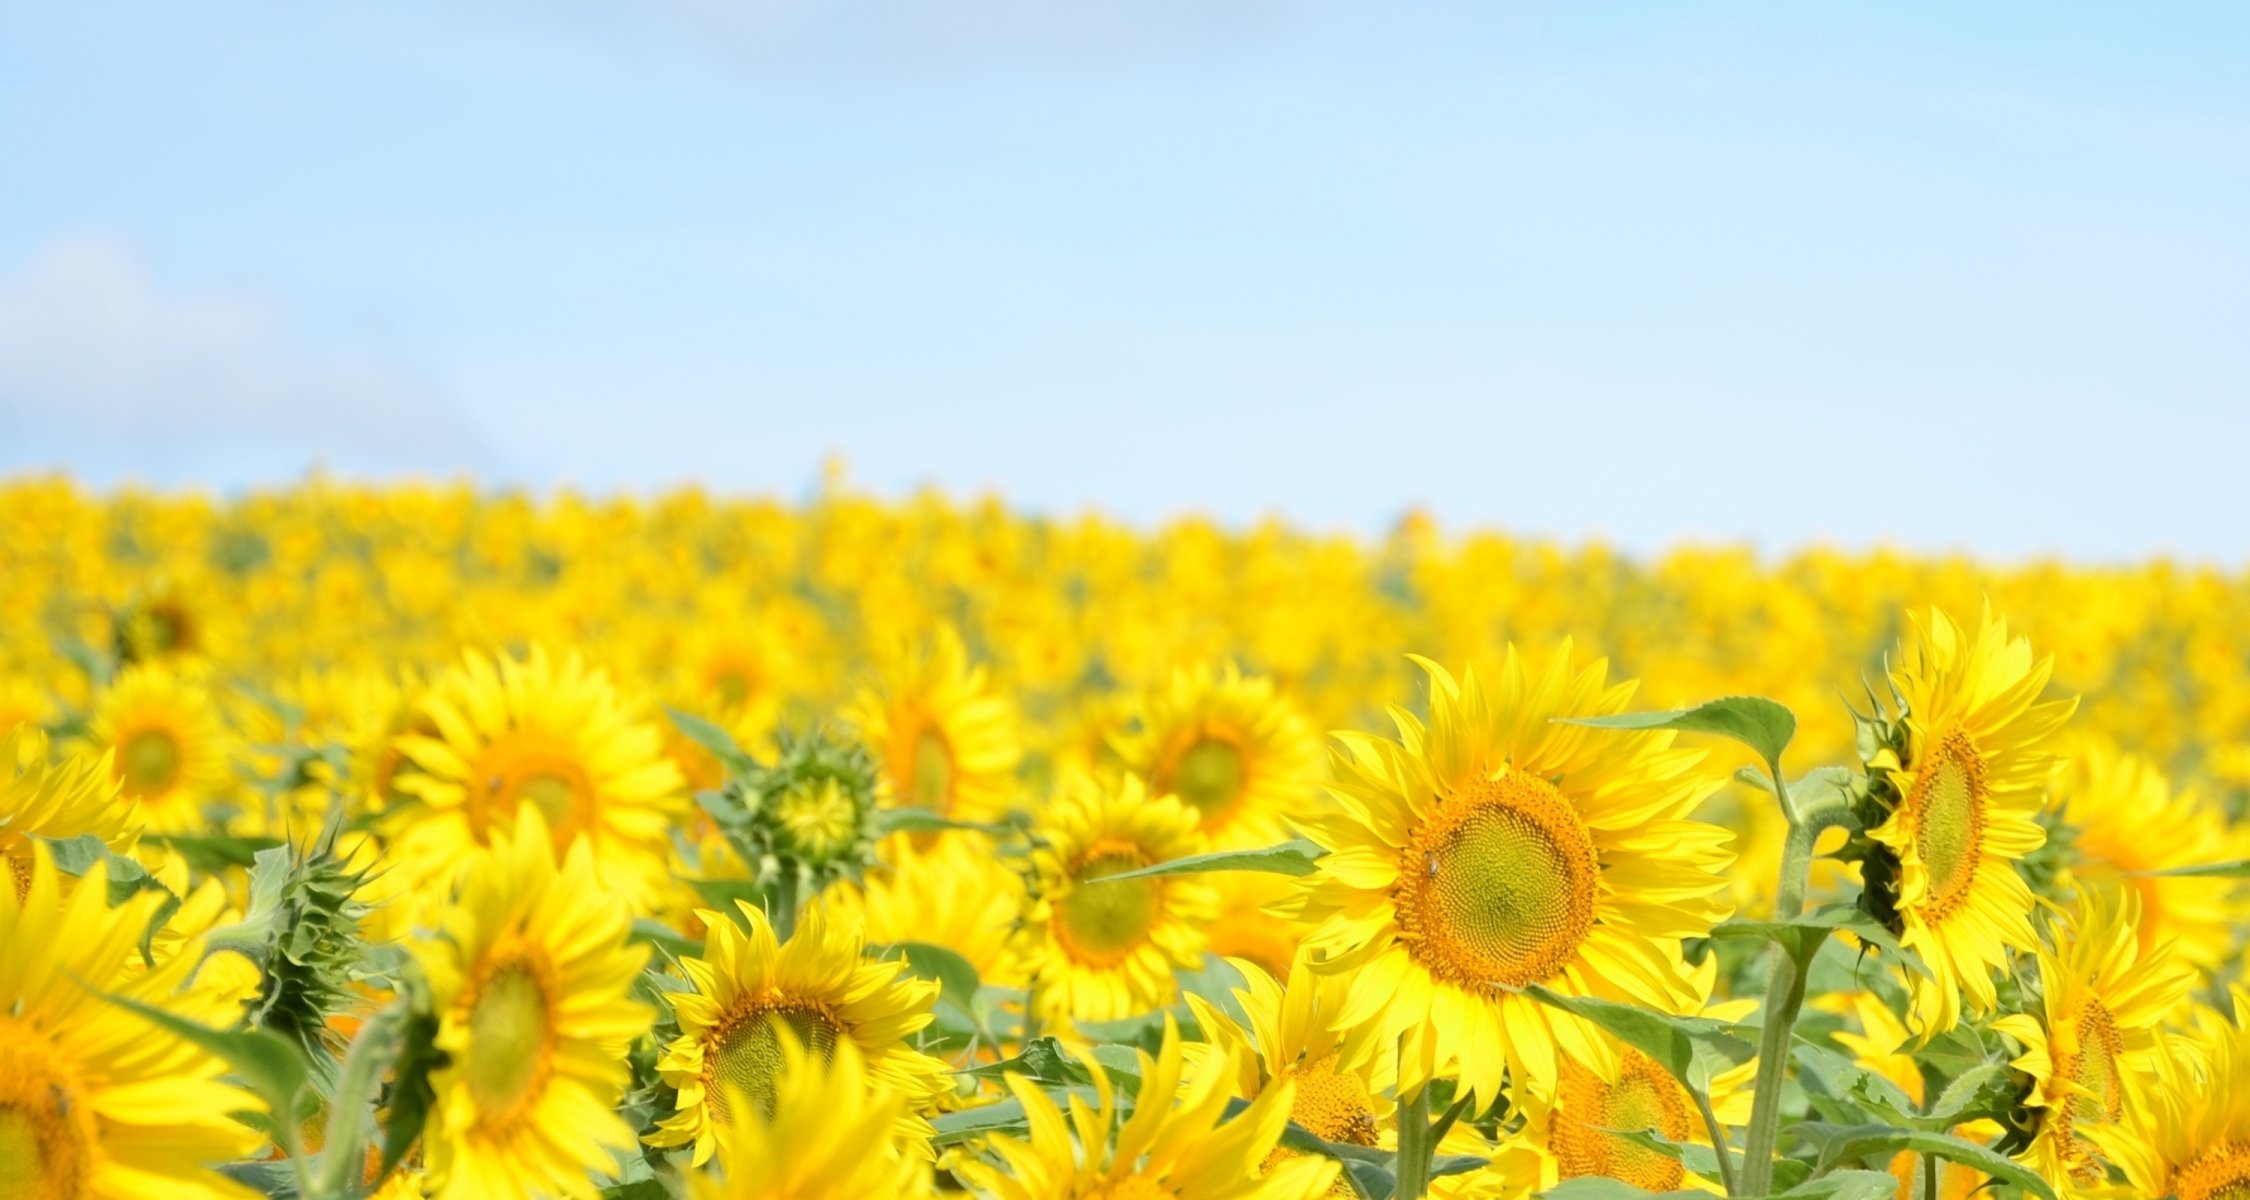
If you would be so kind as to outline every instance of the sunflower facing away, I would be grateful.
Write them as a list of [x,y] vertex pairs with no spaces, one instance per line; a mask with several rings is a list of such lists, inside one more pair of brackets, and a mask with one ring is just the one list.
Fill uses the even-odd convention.
[[1200,852],[1205,848],[1194,811],[1173,797],[1149,798],[1137,777],[1122,776],[1106,781],[1083,775],[1067,779],[1060,794],[1042,811],[1033,856],[1036,892],[1017,937],[1017,960],[1030,983],[1032,1007],[1042,1022],[1065,1027],[1070,1019],[1097,1021],[1121,1019],[1171,1002],[1177,970],[1199,965],[1205,946],[1202,928],[1214,911],[1213,889],[1194,874],[1104,882],[1104,878]]
[[879,687],[862,690],[843,711],[881,761],[893,802],[961,819],[982,820],[1001,816],[1012,800],[1020,748],[1010,703],[988,685],[984,668],[971,666],[958,633],[943,627],[928,647],[897,654],[885,666]]
[[931,1022],[939,985],[905,975],[903,961],[868,959],[857,925],[838,925],[818,902],[806,908],[791,939],[781,944],[763,913],[738,901],[747,932],[718,911],[699,914],[709,931],[704,956],[680,961],[694,990],[669,997],[682,1033],[665,1048],[657,1073],[677,1091],[676,1110],[646,1140],[656,1147],[692,1145],[695,1164],[711,1158],[736,1098],[747,1098],[772,1122],[783,1032],[825,1055],[847,1041],[862,1055],[868,1079],[908,1102],[899,1114],[900,1137],[928,1136],[924,1115],[951,1082],[945,1063],[911,1048],[908,1039]]
[[443,877],[461,857],[515,827],[518,813],[536,808],[558,852],[583,837],[603,882],[642,907],[651,907],[666,885],[668,831],[685,811],[684,783],[675,765],[661,757],[661,735],[629,710],[604,673],[586,668],[575,655],[558,663],[539,649],[525,659],[470,655],[435,681],[422,702],[422,712],[436,728],[436,734],[405,733],[396,741],[405,759],[394,786],[415,801],[392,809],[384,821],[402,870],[417,880]]
[[106,866],[99,864],[66,896],[47,848],[39,843],[23,891],[0,887],[0,1014],[0,1196],[136,1199],[151,1197],[215,1200],[256,1195],[207,1169],[207,1164],[243,1157],[264,1140],[226,1115],[259,1107],[248,1094],[216,1081],[224,1067],[198,1048],[99,996],[93,989],[113,991],[208,1022],[221,1014],[184,1007],[177,994],[200,958],[200,950],[176,955],[144,971],[136,946],[160,903],[160,893],[143,891],[115,909],[109,908]]
[[931,1154],[926,1133],[901,1134],[912,1122],[913,1099],[872,1075],[855,1041],[836,1039],[823,1051],[804,1045],[787,1025],[777,1025],[773,1032],[769,1103],[760,1104],[739,1091],[715,1130],[724,1177],[705,1172],[692,1178],[693,1200],[871,1200],[875,1197],[915,1200],[932,1192]]
[[1727,831],[1684,818],[1717,784],[1696,770],[1703,752],[1673,748],[1671,733],[1625,733],[1560,723],[1555,719],[1621,712],[1635,685],[1606,685],[1606,662],[1573,669],[1567,643],[1535,672],[1510,648],[1492,691],[1471,671],[1458,680],[1434,663],[1417,659],[1431,679],[1430,721],[1393,709],[1397,740],[1347,733],[1335,763],[1337,811],[1299,818],[1298,824],[1326,850],[1298,903],[1325,971],[1350,972],[1350,994],[1335,1018],[1341,1026],[1376,1020],[1389,1038],[1403,1035],[1401,1086],[1411,1091],[1454,1069],[1482,1107],[1500,1095],[1504,1071],[1532,1096],[1552,1097],[1560,1081],[1559,1057],[1583,1064],[1609,1062],[1612,1053],[1592,1029],[1521,992],[1530,984],[1679,1012],[1692,1011],[1702,999],[1680,955],[1680,938],[1702,935],[1726,915]]
[[2038,1129],[2026,1160],[2061,1191],[2072,1195],[2107,1185],[2106,1148],[2132,1135],[2128,1110],[2144,1104],[2146,1078],[2154,1071],[2162,1024],[2184,1003],[2196,980],[2195,971],[2164,947],[2145,955],[2135,931],[2139,902],[2132,892],[2082,894],[2075,927],[2066,931],[2061,950],[2038,950],[2041,1012],[2004,1015],[1993,1026],[2025,1047],[2013,1065],[2031,1076],[2035,1087],[2027,1103],[2039,1115]]
[[629,995],[646,959],[645,948],[629,945],[630,912],[623,898],[600,883],[589,844],[575,839],[559,867],[543,815],[536,805],[523,805],[511,828],[463,867],[458,901],[445,912],[443,936],[416,945],[441,1020],[436,1043],[450,1061],[430,1077],[435,1099],[423,1139],[431,1192],[443,1200],[535,1193],[591,1195],[590,1174],[615,1168],[616,1156],[633,1148],[633,1132],[615,1110],[628,1078],[627,1047],[649,1029],[653,1014]]
[[1112,1083],[1098,1062],[1086,1062],[1098,1100],[1094,1106],[1073,1100],[1068,1120],[1044,1092],[1020,1077],[1010,1076],[1007,1083],[1029,1117],[1029,1138],[993,1135],[986,1146],[994,1161],[970,1159],[953,1170],[974,1194],[992,1200],[1155,1200],[1160,1197],[1193,1197],[1197,1200],[1311,1200],[1328,1192],[1339,1169],[1335,1162],[1315,1157],[1297,1157],[1266,1165],[1288,1121],[1296,1085],[1286,1080],[1268,1090],[1230,1120],[1224,1117],[1239,1070],[1230,1051],[1207,1056],[1183,1087],[1184,1058],[1176,1026],[1168,1015],[1157,1056],[1136,1050],[1142,1081],[1134,1113],[1119,1127]]
[[152,832],[178,834],[211,832],[205,804],[225,797],[232,774],[233,741],[223,725],[209,690],[197,677],[153,665],[132,667],[121,673],[96,702],[84,751],[106,756],[125,796],[137,803],[145,827]]
[[1138,731],[1118,739],[1118,755],[1146,782],[1151,795],[1176,795],[1198,812],[1201,828],[1217,850],[1269,845],[1286,837],[1283,813],[1300,810],[1315,799],[1323,765],[1320,741],[1312,726],[1277,692],[1271,679],[1246,676],[1231,662],[1221,669],[1180,670],[1142,702]]
[[2046,836],[2036,820],[2046,783],[2060,762],[2044,746],[2074,711],[2077,700],[2038,701],[2052,671],[2052,659],[2035,659],[2028,638],[2009,638],[2007,627],[1987,610],[1972,635],[1939,610],[1915,617],[1891,683],[1905,705],[1906,755],[1903,763],[1889,750],[1878,751],[1869,770],[1885,772],[1901,798],[1889,818],[1867,835],[1897,858],[1897,913],[1903,945],[1919,952],[1931,976],[1909,975],[1916,1019],[1925,1038],[1957,1025],[1963,1001],[1978,1014],[1991,1011],[1997,999],[1991,975],[2012,949],[2029,953],[2037,943],[2028,918],[2034,900],[2012,861],[2040,848]]

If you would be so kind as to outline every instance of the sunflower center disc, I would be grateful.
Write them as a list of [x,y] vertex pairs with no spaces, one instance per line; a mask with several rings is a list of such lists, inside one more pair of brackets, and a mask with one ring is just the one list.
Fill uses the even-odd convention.
[[2118,1062],[2123,1050],[2123,1038],[2106,1007],[2097,1000],[2089,1000],[2076,1021],[2078,1048],[2069,1073],[2071,1080],[2086,1090],[2071,1105],[2076,1119],[2092,1121],[2116,1121],[2122,1117],[2122,1081]]
[[953,789],[954,763],[951,749],[944,735],[936,729],[925,726],[917,733],[913,744],[911,786],[914,805],[940,814],[948,812]]
[[1599,866],[1590,837],[1571,804],[1548,782],[1523,773],[1512,772],[1442,800],[1411,838],[1401,865],[1400,915],[1403,933],[1421,963],[1441,977],[1469,987],[1519,987],[1551,978],[1569,961],[1592,927]]
[[1075,874],[1079,882],[1058,902],[1059,916],[1057,928],[1065,947],[1080,961],[1109,966],[1122,960],[1146,941],[1156,913],[1157,893],[1155,881],[1147,879],[1098,882],[1108,876],[1135,869],[1144,864],[1136,852],[1114,851],[1087,858]]
[[139,794],[154,794],[168,790],[176,779],[180,762],[180,749],[172,735],[162,730],[147,730],[133,735],[126,742],[120,755],[126,783]]
[[725,1028],[709,1056],[705,1070],[709,1101],[715,1113],[724,1120],[736,1093],[748,1099],[769,1121],[775,1114],[778,1098],[776,1082],[784,1063],[778,1030],[785,1026],[802,1046],[817,1053],[824,1060],[832,1060],[840,1034],[838,1023],[824,1011],[813,1006],[789,1005],[751,1009]]
[[1922,767],[1908,800],[1915,816],[1915,843],[1929,875],[1933,911],[1939,915],[1949,913],[1964,900],[1974,883],[1984,829],[1986,793],[1982,760],[1964,733],[1955,730],[1942,739]]
[[1628,1053],[1613,1085],[1586,1070],[1574,1071],[1562,1097],[1566,1111],[1554,1125],[1553,1146],[1563,1176],[1599,1175],[1615,1178],[1647,1190],[1666,1191],[1679,1187],[1685,1178],[1681,1161],[1618,1136],[1616,1131],[1653,1130],[1676,1143],[1692,1136],[1686,1099],[1677,1085],[1646,1057]]
[[514,963],[502,967],[487,978],[474,1003],[468,1020],[469,1040],[465,1077],[472,1098],[486,1118],[501,1118],[517,1109],[544,1075],[549,1036],[549,1002],[543,985],[526,964]]
[[2231,1142],[2220,1145],[2176,1173],[2171,1194],[2178,1200],[2250,1200],[2250,1146]]
[[1222,739],[1203,737],[1180,754],[1172,775],[1172,791],[1207,818],[1224,813],[1239,799],[1246,773],[1243,755],[1239,747]]
[[589,825],[595,806],[595,790],[574,746],[533,731],[519,731],[497,740],[486,750],[475,778],[480,782],[470,804],[470,818],[481,838],[488,823],[509,826],[521,804],[528,803],[538,808],[560,850]]
[[[85,1110],[71,1102],[71,1094],[40,1054],[0,1043],[0,1197],[34,1200],[71,1200],[83,1194],[90,1161],[91,1132]],[[0,1039],[25,1036],[19,1028],[0,1028]]]
[[1302,1064],[1290,1073],[1296,1085],[1290,1119],[1325,1141],[1371,1146],[1378,1144],[1378,1130],[1372,1111],[1372,1097],[1358,1076],[1336,1070],[1338,1055],[1333,1052],[1317,1060]]

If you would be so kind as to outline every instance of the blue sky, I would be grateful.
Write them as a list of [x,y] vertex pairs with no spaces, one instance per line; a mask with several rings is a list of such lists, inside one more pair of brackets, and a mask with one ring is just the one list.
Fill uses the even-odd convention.
[[1065,5],[684,0],[280,5],[12,5],[0,34],[0,472],[62,465],[89,479],[235,486],[295,478],[314,460],[351,475],[470,472],[498,484],[646,489],[691,479],[731,492],[800,493],[833,450],[866,488],[996,489],[1030,507],[1154,520],[1189,511],[1373,531],[1419,503],[1453,527],[1492,525],[1649,550],[1689,537],[1784,548],[1818,540],[2108,559],[2164,551],[2240,564],[2250,556],[2250,114],[2250,7],[2210,5],[1349,5],[1224,1]]

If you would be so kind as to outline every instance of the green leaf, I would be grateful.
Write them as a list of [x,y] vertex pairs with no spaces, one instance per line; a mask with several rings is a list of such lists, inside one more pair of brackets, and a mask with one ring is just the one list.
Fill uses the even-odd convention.
[[1894,1083],[1828,1048],[1808,1042],[1800,1042],[1792,1050],[1800,1069],[1799,1081],[1808,1092],[1840,1102],[1888,1122],[1907,1124],[1916,1118],[1916,1109],[1912,1099]]
[[267,1105],[270,1113],[280,1122],[294,1122],[298,1099],[310,1080],[307,1065],[299,1049],[288,1040],[262,1029],[231,1031],[213,1029],[136,999],[118,994],[96,992],[109,1001],[127,1009],[219,1058]]
[[2225,862],[2202,864],[2158,870],[2128,872],[2127,874],[2138,877],[2216,877],[2233,878],[2250,877],[2250,860],[2237,860]]
[[1043,1036],[1030,1040],[1018,1055],[1002,1061],[969,1068],[956,1073],[974,1078],[998,1080],[1012,1074],[1040,1084],[1057,1086],[1085,1084],[1090,1080],[1083,1067],[1066,1053],[1057,1039]]
[[981,984],[975,966],[958,953],[945,947],[919,942],[900,942],[882,949],[877,957],[887,960],[903,959],[910,974],[940,982],[942,997],[968,1010]]
[[631,926],[631,940],[655,946],[675,958],[700,957],[705,949],[703,943],[689,938],[664,923],[647,918],[636,918]]
[[358,1196],[365,1167],[365,1148],[381,1079],[403,1048],[409,1015],[403,1003],[395,1002],[367,1019],[347,1050],[325,1127],[326,1142],[317,1168],[318,1194],[322,1196]]
[[1840,1171],[1827,1174],[1777,1194],[1771,1200],[1889,1200],[1897,1194],[1897,1180],[1887,1173],[1871,1171]]
[[1598,998],[1565,996],[1535,984],[1526,991],[1539,1000],[1592,1022],[1648,1055],[1697,1095],[1708,1095],[1712,1078],[1757,1056],[1756,1043],[1741,1035],[1749,1028],[1702,1017],[1676,1016]]
[[703,717],[666,707],[665,712],[684,736],[712,754],[724,765],[730,774],[743,774],[755,766],[755,760],[740,747],[725,729]]
[[[940,1114],[930,1120],[934,1131],[933,1145],[941,1147],[970,1141],[995,1133],[1022,1133],[1026,1127],[1026,1117],[1020,1102],[1012,1096],[999,1102],[970,1109]],[[1090,1104],[1098,1100],[1092,1087],[1042,1088],[1050,1101],[1067,1113],[1067,1096],[1078,1095]]]
[[428,1079],[432,1070],[442,1064],[443,1056],[435,1045],[439,1022],[432,1008],[426,983],[418,971],[410,971],[402,974],[398,987],[408,1014],[401,1028],[401,1047],[393,1062],[392,1081],[382,1102],[385,1111],[379,1176],[388,1176],[404,1159],[422,1133],[436,1095]]
[[740,922],[736,907],[736,901],[746,902],[754,909],[765,910],[769,889],[753,882],[734,880],[688,880],[690,885],[704,902],[725,915]]
[[1610,1128],[1604,1131],[1623,1140],[1680,1161],[1687,1170],[1705,1178],[1716,1180],[1722,1176],[1716,1152],[1712,1148],[1694,1143],[1675,1142],[1652,1128],[1632,1130]]
[[1955,1075],[1921,1115],[1926,1127],[1941,1130],[1979,1119],[2001,1120],[2013,1112],[2022,1098],[2022,1091],[2017,1082],[2017,1073],[2005,1063],[1986,1061]]
[[1796,719],[1790,710],[1778,702],[1759,696],[1736,696],[1712,700],[1694,708],[1667,712],[1626,713],[1587,718],[1556,718],[1558,722],[1601,728],[1636,730],[1662,729],[1717,734],[1744,743],[1770,763],[1776,762],[1795,735]]
[[673,1194],[659,1179],[645,1179],[606,1187],[599,1192],[600,1200],[672,1200]]
[[1713,938],[1751,938],[1772,941],[1782,946],[1800,966],[1808,965],[1832,932],[1847,932],[1898,960],[1915,973],[1928,977],[1930,972],[1918,955],[1906,951],[1889,931],[1852,905],[1830,904],[1786,922],[1729,920],[1713,927]]
[[283,845],[278,838],[183,835],[146,835],[143,839],[179,853],[192,869],[203,874],[216,874],[252,866],[257,853]]
[[1279,845],[1257,849],[1216,852],[1185,857],[1118,874],[1103,876],[1087,883],[1119,881],[1151,877],[1224,871],[1241,871],[1270,873],[1300,877],[1313,874],[1316,862],[1327,852],[1308,839],[1299,838]]
[[1999,1181],[2019,1186],[2044,1200],[2057,1200],[2052,1187],[2036,1172],[1987,1147],[1950,1134],[1878,1125],[1839,1127],[1808,1123],[1795,1129],[1819,1146],[1822,1166],[1889,1158],[1900,1152],[1928,1154],[1968,1166]]
[[928,809],[908,807],[878,809],[874,816],[874,831],[877,838],[903,833],[936,833],[955,830],[966,830],[1001,836],[1009,832],[1007,825],[965,821],[949,818]]

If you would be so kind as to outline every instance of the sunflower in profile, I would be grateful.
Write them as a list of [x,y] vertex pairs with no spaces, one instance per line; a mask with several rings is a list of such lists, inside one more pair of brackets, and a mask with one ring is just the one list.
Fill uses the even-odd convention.
[[1070,1019],[1097,1021],[1121,1019],[1171,1002],[1177,970],[1199,964],[1206,945],[1202,928],[1214,912],[1214,891],[1196,875],[1183,875],[1104,882],[1104,878],[1200,852],[1206,847],[1194,811],[1172,796],[1149,798],[1138,778],[1074,776],[1041,815],[1034,832],[1034,896],[1015,943],[1022,974],[1030,980],[1031,1004],[1040,1021],[1065,1027]]
[[1455,1070],[1480,1107],[1500,1096],[1504,1071],[1525,1096],[1552,1097],[1560,1083],[1559,1058],[1607,1067],[1615,1056],[1594,1030],[1523,993],[1531,984],[1677,1012],[1693,1011],[1703,999],[1679,951],[1681,938],[1702,935],[1726,915],[1727,831],[1685,817],[1718,783],[1697,771],[1703,752],[1674,748],[1672,734],[1598,730],[1557,720],[1621,712],[1635,686],[1606,684],[1606,662],[1575,668],[1566,642],[1541,669],[1529,668],[1511,647],[1490,692],[1472,671],[1457,680],[1435,664],[1419,658],[1431,684],[1429,722],[1394,708],[1397,740],[1347,734],[1335,762],[1337,810],[1297,818],[1298,826],[1328,851],[1290,911],[1317,927],[1307,939],[1326,971],[1349,972],[1350,991],[1335,1020],[1347,1026],[1375,1020],[1389,1041],[1403,1036],[1401,1086],[1411,1092],[1441,1072]]
[[654,1014],[630,996],[647,950],[629,944],[630,909],[599,879],[589,842],[576,838],[559,864],[540,807],[526,803],[515,813],[508,831],[495,831],[489,851],[472,855],[438,937],[416,943],[414,953],[427,975],[440,1022],[435,1043],[449,1061],[430,1076],[435,1098],[423,1136],[431,1194],[444,1200],[506,1195],[587,1193],[590,1174],[614,1169],[617,1156],[633,1148],[633,1131],[615,1111],[629,1078],[627,1047],[648,1031]]
[[2200,1010],[2190,1033],[2169,1045],[2156,1062],[2157,1084],[2149,1090],[2145,1116],[2137,1123],[2139,1136],[2101,1147],[2127,1177],[2135,1195],[2180,1200],[2234,1200],[2250,1193],[2250,992],[2234,989],[2231,1022]]
[[680,964],[694,990],[669,996],[681,1034],[666,1047],[657,1072],[677,1093],[675,1109],[646,1140],[658,1147],[693,1145],[693,1162],[704,1164],[723,1143],[718,1135],[731,1118],[735,1098],[747,1098],[767,1121],[775,1120],[780,1037],[785,1033],[826,1056],[848,1041],[861,1053],[868,1078],[908,1102],[899,1114],[898,1137],[929,1136],[924,1116],[951,1084],[946,1064],[909,1046],[910,1036],[930,1024],[939,986],[904,974],[904,962],[867,959],[857,926],[839,926],[818,902],[806,907],[790,940],[780,943],[762,911],[737,902],[748,932],[716,911],[699,914],[709,931],[704,957],[683,959]]
[[226,1068],[204,1051],[102,997],[112,991],[202,1021],[217,1016],[179,997],[201,953],[177,954],[154,969],[139,970],[138,942],[162,901],[159,892],[142,891],[117,908],[108,907],[107,864],[98,864],[67,894],[46,846],[37,844],[23,889],[0,886],[0,1027],[0,1187],[12,1196],[129,1200],[157,1196],[202,1200],[247,1200],[257,1194],[209,1170],[208,1164],[244,1157],[264,1140],[226,1114],[259,1107],[247,1093],[217,1081]]
[[2208,972],[2222,969],[2236,949],[2237,914],[2245,886],[2237,879],[2165,876],[2151,873],[2177,867],[2250,858],[2250,837],[2228,824],[2223,807],[2193,792],[2173,790],[2154,763],[2099,740],[2087,739],[2072,749],[2069,768],[2058,778],[2053,805],[2071,830],[2075,855],[2068,872],[2081,888],[2129,888],[2136,894],[2139,908],[2137,932],[2144,954],[2169,941],[2180,959]]
[[963,1160],[953,1171],[972,1193],[987,1200],[1117,1200],[1191,1196],[1201,1200],[1310,1200],[1327,1194],[1339,1171],[1335,1162],[1307,1155],[1267,1164],[1288,1122],[1296,1084],[1284,1079],[1230,1119],[1224,1119],[1239,1071],[1234,1050],[1206,1056],[1183,1086],[1184,1057],[1175,1022],[1168,1016],[1157,1056],[1135,1049],[1141,1080],[1138,1105],[1120,1127],[1112,1083],[1098,1061],[1086,1063],[1097,1098],[1095,1106],[1073,1101],[1068,1120],[1043,1091],[1020,1077],[1010,1076],[1007,1084],[1030,1118],[1028,1139],[993,1134],[984,1146],[990,1158]]
[[1009,948],[1011,932],[1026,903],[1024,879],[1004,864],[990,840],[971,832],[918,848],[902,840],[886,848],[887,863],[858,882],[842,881],[823,893],[821,898],[838,926],[863,926],[866,940],[874,946],[913,941],[933,944],[958,952],[976,968],[981,980],[1003,986],[1019,986]]
[[124,851],[132,847],[139,827],[135,805],[120,795],[119,785],[106,762],[72,756],[58,763],[49,761],[47,737],[34,727],[20,727],[0,734],[0,859],[5,859],[20,899],[30,880],[33,838],[66,840],[86,835],[97,836],[113,850]]
[[2102,1190],[2108,1182],[2106,1147],[2132,1135],[2127,1108],[2139,1108],[2160,1051],[2160,1030],[2169,1016],[2182,1007],[2196,980],[2195,971],[2163,947],[2145,954],[2136,929],[2138,902],[2135,894],[2092,891],[2082,894],[2077,915],[2060,950],[2038,950],[2041,1010],[2002,1016],[1993,1026],[2025,1047],[2013,1065],[2033,1078],[2033,1090],[2026,1103],[2038,1117],[2038,1129],[2025,1159],[2061,1192]]
[[395,741],[404,759],[392,786],[412,800],[388,811],[383,825],[403,870],[417,880],[439,878],[461,857],[513,828],[521,810],[537,809],[559,852],[583,837],[603,880],[641,908],[650,907],[667,885],[668,832],[687,810],[678,768],[660,756],[661,738],[652,725],[635,717],[603,672],[587,669],[575,655],[559,663],[536,649],[525,659],[470,655],[435,681],[420,704],[436,733],[404,733]]
[[211,832],[204,806],[230,797],[235,745],[206,686],[195,676],[151,665],[126,668],[97,700],[80,752],[106,757],[125,797],[136,803],[146,828],[153,833],[184,834]]
[[786,1024],[775,1023],[772,1032],[767,1101],[761,1104],[739,1090],[715,1132],[724,1176],[706,1173],[691,1177],[692,1200],[867,1200],[876,1196],[915,1200],[933,1193],[931,1153],[926,1133],[901,1134],[911,1123],[916,1100],[874,1076],[854,1040],[834,1040],[824,1052],[804,1044]]
[[1231,662],[1223,667],[1175,671],[1167,685],[1143,699],[1137,732],[1119,738],[1118,754],[1155,795],[1176,795],[1198,813],[1201,828],[1217,849],[1270,845],[1287,837],[1283,813],[1301,810],[1316,798],[1324,760],[1318,735],[1301,714],[1278,693],[1271,679],[1245,675]]
[[1964,1000],[1973,1012],[1990,1012],[1997,1000],[1991,971],[2004,963],[2009,949],[2030,953],[2037,943],[2029,920],[2034,898],[2013,862],[2042,846],[2046,835],[2037,822],[2044,786],[2061,762],[2044,748],[2075,709],[2077,700],[2039,701],[2053,668],[2051,659],[2035,659],[2028,638],[2014,637],[1987,609],[1972,634],[1938,609],[1915,615],[1891,684],[1903,701],[1904,753],[1881,749],[1867,765],[1888,780],[1900,798],[1887,819],[1867,833],[1895,861],[1895,919],[1903,945],[1921,954],[1930,976],[1910,975],[1915,1015],[1925,1037],[1956,1026]]
[[1020,750],[1013,711],[1005,697],[992,688],[982,667],[972,667],[958,633],[942,626],[929,645],[896,654],[883,668],[879,685],[859,692],[843,711],[881,762],[894,802],[960,819],[985,820],[1001,816],[1012,802]]

